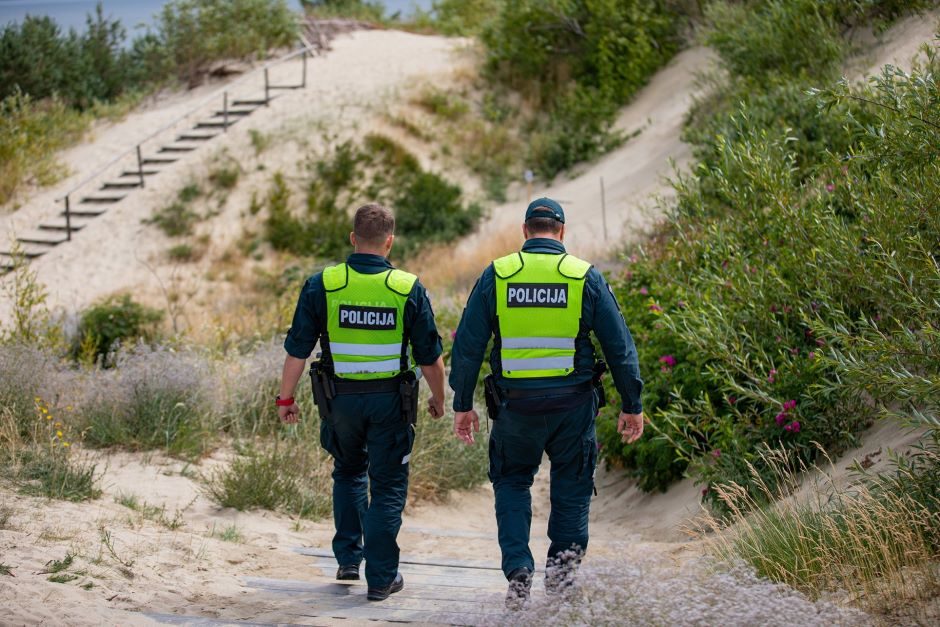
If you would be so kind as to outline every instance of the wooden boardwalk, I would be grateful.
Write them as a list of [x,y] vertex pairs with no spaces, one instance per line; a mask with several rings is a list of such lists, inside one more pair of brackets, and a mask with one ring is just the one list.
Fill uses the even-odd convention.
[[346,627],[387,623],[433,625],[464,625],[497,624],[502,613],[506,582],[496,563],[445,559],[421,559],[402,556],[400,569],[405,581],[404,589],[381,602],[367,601],[365,581],[343,582],[335,580],[336,563],[331,552],[318,549],[297,548],[296,552],[311,558],[309,576],[303,580],[284,580],[260,578],[245,578],[242,584],[257,595],[284,598],[284,613],[273,622],[230,621],[223,619],[167,614],[147,614],[151,619],[167,624],[218,627],[224,625],[342,625]]

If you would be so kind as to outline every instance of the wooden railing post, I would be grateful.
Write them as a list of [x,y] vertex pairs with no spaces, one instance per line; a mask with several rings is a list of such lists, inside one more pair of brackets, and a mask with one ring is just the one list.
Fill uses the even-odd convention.
[[269,72],[268,68],[264,68],[265,98],[265,105],[269,106],[270,97],[269,94],[270,90],[269,77]]
[[307,81],[307,62],[308,52],[305,47],[302,57],[302,73],[301,88],[305,88]]
[[140,143],[136,147],[136,151],[138,168],[138,172],[141,189],[145,187],[145,180],[144,167],[141,148]]
[[68,193],[65,197],[65,208],[66,230],[67,241],[71,241],[71,226],[70,203],[70,199]]
[[223,103],[223,132],[227,133],[228,124],[229,120],[228,103],[228,93],[226,90],[223,95],[224,102]]

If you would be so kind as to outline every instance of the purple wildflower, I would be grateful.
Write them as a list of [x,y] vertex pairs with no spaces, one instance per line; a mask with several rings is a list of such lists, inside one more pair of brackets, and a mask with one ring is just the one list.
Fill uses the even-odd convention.
[[788,417],[786,412],[781,412],[776,415],[775,420],[777,426],[783,426],[786,421]]
[[797,433],[801,431],[801,426],[798,421],[794,421],[784,426],[785,430],[792,433]]
[[783,407],[784,411],[791,411],[796,408],[797,402],[797,401],[793,399],[791,399],[783,403]]

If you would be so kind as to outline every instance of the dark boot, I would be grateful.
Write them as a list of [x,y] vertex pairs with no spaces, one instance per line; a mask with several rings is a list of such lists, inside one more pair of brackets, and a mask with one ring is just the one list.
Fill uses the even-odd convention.
[[337,580],[360,580],[359,571],[359,564],[354,564],[352,565],[343,565],[339,566],[336,576]]
[[402,574],[397,573],[395,579],[387,586],[379,588],[368,587],[367,599],[371,601],[381,601],[387,599],[390,595],[403,589],[404,585]]
[[509,584],[505,601],[506,607],[511,610],[521,610],[530,597],[532,581],[532,573],[526,566],[512,570],[508,577]]

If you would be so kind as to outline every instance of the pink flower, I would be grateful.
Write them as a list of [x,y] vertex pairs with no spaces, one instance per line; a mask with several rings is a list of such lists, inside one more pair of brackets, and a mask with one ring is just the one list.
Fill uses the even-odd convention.
[[717,459],[721,457],[721,450],[719,449],[714,449],[712,452],[713,457]]
[[631,263],[637,263],[638,259],[638,257],[636,254],[632,254],[629,259]]
[[792,399],[783,403],[783,407],[784,411],[791,411],[796,408],[797,402],[797,401],[793,399]]
[[701,488],[701,493],[702,497],[705,497],[709,492],[709,488],[708,486]]
[[778,310],[777,305],[773,304],[772,303],[769,308],[770,313],[777,313]]
[[774,383],[775,381],[775,377],[777,373],[776,369],[771,369],[767,378],[768,383]]
[[649,292],[648,291],[647,287],[644,286],[639,289],[639,293],[642,295],[648,295]]
[[649,312],[656,314],[661,314],[663,311],[663,309],[658,303],[652,302],[648,306]]
[[831,183],[830,183],[826,185],[826,191],[831,193],[832,192],[834,191],[835,187],[835,185]]
[[814,351],[810,351],[808,354],[808,359],[813,360],[815,359],[816,355]]
[[799,351],[797,348],[790,348],[789,350],[790,354],[795,356],[796,355],[800,352]]
[[789,432],[794,433],[798,433],[801,429],[801,424],[797,421],[793,421],[785,426],[784,429]]
[[659,360],[659,362],[668,365],[669,367],[673,367],[677,364],[677,360],[671,355],[663,355]]
[[787,419],[787,412],[781,412],[776,415],[775,420],[777,426],[783,426]]

